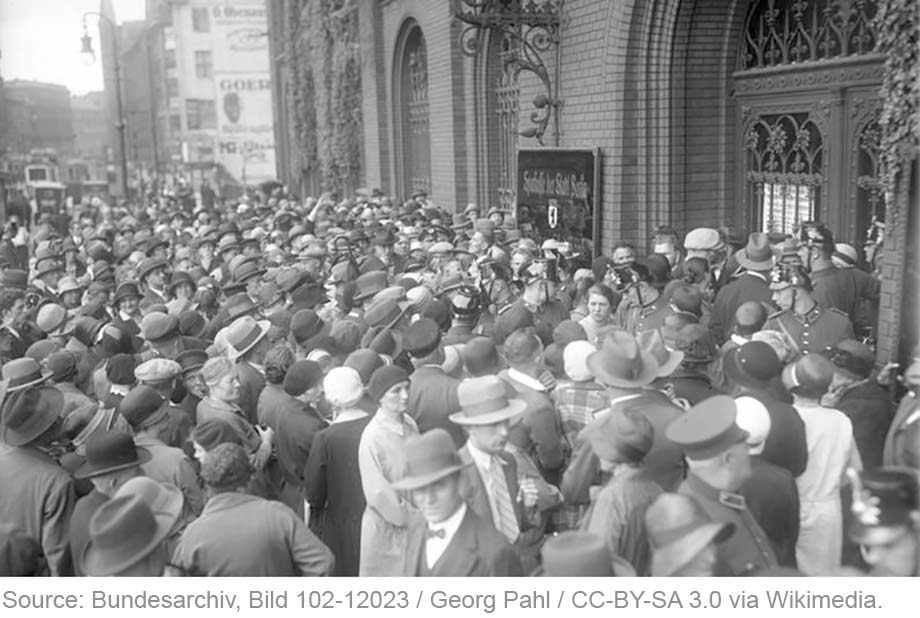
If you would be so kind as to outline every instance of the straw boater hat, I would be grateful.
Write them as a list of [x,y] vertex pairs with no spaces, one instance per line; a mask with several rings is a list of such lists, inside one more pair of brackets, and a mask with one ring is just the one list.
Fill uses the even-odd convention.
[[450,434],[442,428],[436,428],[419,435],[411,437],[406,444],[406,454],[407,468],[405,476],[397,482],[392,483],[392,487],[399,491],[408,491],[425,487],[434,483],[459,471],[467,465],[460,458]]
[[734,524],[714,522],[692,497],[675,493],[663,493],[647,509],[645,515],[645,524],[652,550],[651,575],[656,577],[671,576],[689,563],[711,543],[720,543],[728,539],[734,532]]
[[457,390],[460,407],[460,411],[449,416],[449,420],[460,425],[489,425],[516,418],[523,413],[527,405],[523,400],[515,398],[508,400],[503,380],[496,376],[484,376],[475,378],[470,378],[461,382]]

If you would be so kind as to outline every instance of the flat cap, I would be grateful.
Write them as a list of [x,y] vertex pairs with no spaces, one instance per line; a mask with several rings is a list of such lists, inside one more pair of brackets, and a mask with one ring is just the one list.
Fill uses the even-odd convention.
[[158,344],[165,343],[174,339],[179,336],[179,318],[173,315],[157,312],[151,312],[144,316],[140,325],[142,334],[147,341],[153,344]]
[[684,247],[688,250],[710,250],[719,248],[722,244],[721,239],[717,230],[710,228],[696,228],[687,234],[684,241]]
[[134,373],[136,379],[141,382],[149,383],[172,379],[179,375],[182,371],[182,367],[178,362],[163,358],[153,358],[142,363],[135,368]]

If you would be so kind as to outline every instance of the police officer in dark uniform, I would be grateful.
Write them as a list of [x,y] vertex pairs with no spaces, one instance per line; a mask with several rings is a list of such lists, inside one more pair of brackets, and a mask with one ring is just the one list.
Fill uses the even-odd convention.
[[642,262],[635,262],[630,265],[614,269],[615,289],[624,296],[615,312],[613,320],[619,329],[636,334],[644,331],[660,329],[664,324],[665,319],[674,312],[669,308],[669,299],[653,284],[650,270]]
[[801,267],[794,265],[780,264],[773,270],[770,287],[773,292],[773,301],[781,310],[770,315],[764,328],[783,333],[799,355],[818,353],[842,340],[854,338],[853,325],[845,313],[833,308],[827,309],[823,307],[814,299],[811,280]]
[[704,400],[676,419],[666,428],[665,437],[683,447],[689,470],[687,477],[678,488],[678,493],[693,497],[714,522],[734,524],[733,533],[717,548],[718,562],[715,574],[737,576],[755,574],[759,571],[776,567],[777,561],[770,541],[746,505],[745,499],[739,492],[742,485],[752,475],[750,458],[745,440],[749,435],[735,423],[737,411],[735,401],[729,396],[720,395]]
[[524,286],[521,296],[514,304],[523,306],[532,313],[533,323],[537,333],[544,345],[549,345],[552,341],[552,333],[556,326],[564,320],[568,319],[569,315],[565,308],[564,304],[555,297],[556,287],[558,282],[555,261],[547,258],[537,258],[521,271],[521,281]]

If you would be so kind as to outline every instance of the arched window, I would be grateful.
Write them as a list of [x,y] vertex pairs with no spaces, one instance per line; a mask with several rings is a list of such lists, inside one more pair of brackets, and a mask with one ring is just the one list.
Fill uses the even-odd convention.
[[417,193],[429,194],[431,189],[430,140],[427,60],[426,43],[421,28],[413,21],[405,25],[401,48],[397,48],[396,100],[397,127],[400,146],[397,162],[397,172],[403,197],[407,198]]
[[743,70],[821,60],[867,53],[875,48],[876,36],[873,21],[877,9],[875,0],[757,0],[749,12],[739,61],[739,69]]

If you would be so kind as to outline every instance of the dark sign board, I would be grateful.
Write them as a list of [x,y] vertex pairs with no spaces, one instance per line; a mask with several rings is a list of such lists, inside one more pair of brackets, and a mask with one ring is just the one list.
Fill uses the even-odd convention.
[[599,252],[600,212],[600,149],[552,148],[523,148],[518,150],[517,198],[517,210],[518,222],[525,234],[537,236],[541,241],[551,238],[571,244],[573,251],[593,257]]

